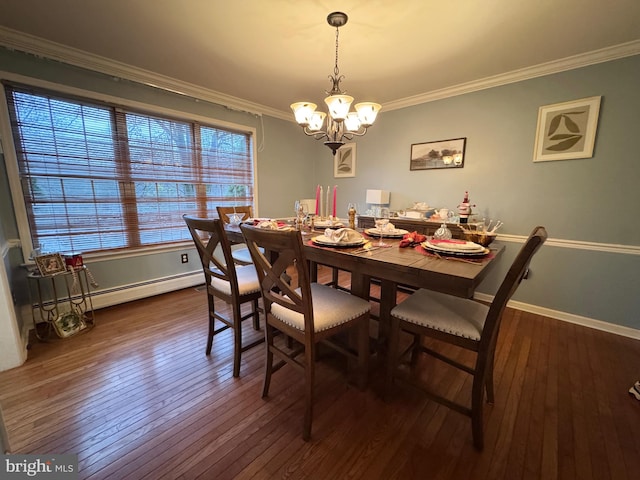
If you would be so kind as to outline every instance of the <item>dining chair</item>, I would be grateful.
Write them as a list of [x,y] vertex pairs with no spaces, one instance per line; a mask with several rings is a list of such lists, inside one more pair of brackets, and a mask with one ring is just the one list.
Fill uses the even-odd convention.
[[[265,341],[263,335],[243,347],[242,336],[242,322],[252,317],[254,330],[260,329],[258,301],[261,295],[258,279],[253,265],[237,266],[232,258],[230,244],[220,219],[205,219],[184,215],[183,216],[199,254],[204,272],[209,311],[209,324],[206,354],[210,355],[214,336],[230,328],[233,329],[234,345],[233,376],[239,377],[241,353]],[[215,310],[216,297],[228,304],[231,310],[231,317]],[[242,316],[242,306],[251,303],[251,311]],[[216,330],[215,320],[222,322],[222,326]]]
[[[360,388],[364,389],[367,380],[369,360],[369,302],[353,295],[310,280],[309,263],[305,257],[301,233],[297,231],[279,231],[262,229],[246,225],[241,225],[260,283],[265,311],[266,361],[262,397],[268,396],[272,374],[287,363],[304,374],[305,409],[302,436],[305,441],[310,439],[312,422],[315,367],[314,363],[319,342],[325,344],[347,356],[357,367]],[[356,348],[338,342],[334,337],[339,333],[348,331]],[[288,284],[286,273],[288,267],[297,274],[297,286]],[[284,341],[276,343],[275,338],[280,333],[294,340],[292,347]],[[260,251],[261,246],[267,254]]]
[[[247,220],[253,217],[252,205],[246,205],[244,206],[228,207],[218,206],[216,207],[219,218],[226,224],[232,223],[232,219],[230,216],[236,214],[241,216],[240,220]],[[252,262],[249,252],[245,244],[236,244],[231,246],[233,261],[242,265],[250,265]]]
[[[385,390],[389,394],[393,380],[397,378],[419,388],[431,399],[461,413],[471,417],[474,446],[481,451],[483,447],[483,406],[485,389],[488,403],[494,403],[493,371],[495,351],[502,315],[507,303],[527,274],[529,265],[533,256],[547,239],[547,233],[544,227],[538,226],[532,232],[512,263],[492,302],[488,305],[475,301],[423,289],[418,290],[391,310],[391,322]],[[425,381],[418,379],[419,373],[416,368],[418,353],[424,353],[472,375],[471,407],[457,403],[431,390]],[[475,365],[470,367],[423,345],[425,336],[475,352]],[[399,346],[401,332],[407,332],[414,338],[410,347],[401,354]],[[410,370],[402,367],[401,360],[411,351]]]

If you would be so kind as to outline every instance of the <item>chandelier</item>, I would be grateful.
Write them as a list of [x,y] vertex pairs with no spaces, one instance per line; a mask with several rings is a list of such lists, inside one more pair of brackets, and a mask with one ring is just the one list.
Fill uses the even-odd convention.
[[[329,79],[332,83],[332,90],[324,93],[330,95],[324,99],[328,109],[328,115],[323,112],[316,111],[317,105],[310,102],[296,102],[291,105],[297,123],[302,127],[305,134],[313,137],[317,140],[326,139],[324,143],[332,150],[333,154],[347,141],[352,140],[354,136],[363,136],[374,122],[381,105],[373,102],[364,102],[355,104],[355,112],[349,112],[352,103],[354,98],[340,90],[340,82],[345,76],[339,74],[338,61],[339,28],[347,23],[348,18],[346,14],[341,12],[333,12],[328,15],[327,20],[329,25],[336,28],[336,44],[335,63],[333,75],[329,75]],[[326,130],[322,129],[326,117]]]

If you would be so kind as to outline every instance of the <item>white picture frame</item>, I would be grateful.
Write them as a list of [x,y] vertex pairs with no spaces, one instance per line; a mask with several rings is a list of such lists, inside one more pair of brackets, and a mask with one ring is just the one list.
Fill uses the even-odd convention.
[[356,173],[356,143],[347,143],[339,148],[334,156],[334,178],[347,177],[355,177]]
[[598,119],[601,100],[601,95],[577,100],[539,107],[533,161],[537,162],[589,158],[593,156]]

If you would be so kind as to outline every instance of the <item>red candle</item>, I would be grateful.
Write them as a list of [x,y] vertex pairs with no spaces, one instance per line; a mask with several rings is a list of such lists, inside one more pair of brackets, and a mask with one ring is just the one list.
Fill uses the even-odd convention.
[[320,199],[320,185],[317,185],[316,194],[316,200],[315,211],[315,215],[319,215],[319,211]]
[[337,185],[334,186],[333,195],[333,205],[332,214],[334,218],[336,218],[336,214],[337,204],[336,206],[337,200]]

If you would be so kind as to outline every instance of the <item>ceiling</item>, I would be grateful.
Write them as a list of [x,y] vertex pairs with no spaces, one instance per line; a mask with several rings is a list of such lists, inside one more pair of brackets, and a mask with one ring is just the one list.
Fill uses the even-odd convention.
[[[289,104],[300,99],[322,104],[335,61],[335,29],[326,23],[328,13],[338,10],[347,13],[350,21],[340,29],[339,68],[345,78],[340,86],[359,101],[376,101],[388,109],[428,100],[437,92],[482,88],[483,82],[506,83],[511,79],[534,76],[612,58],[640,53],[640,1],[636,0],[438,0],[234,0],[0,0],[0,44],[29,51],[35,43],[43,50],[41,39],[56,43],[44,55],[66,60],[59,44],[72,48],[76,59],[88,52],[95,65],[117,65],[121,71],[159,74],[164,78],[252,104],[253,110],[290,117]],[[25,32],[29,41],[16,41]]]

